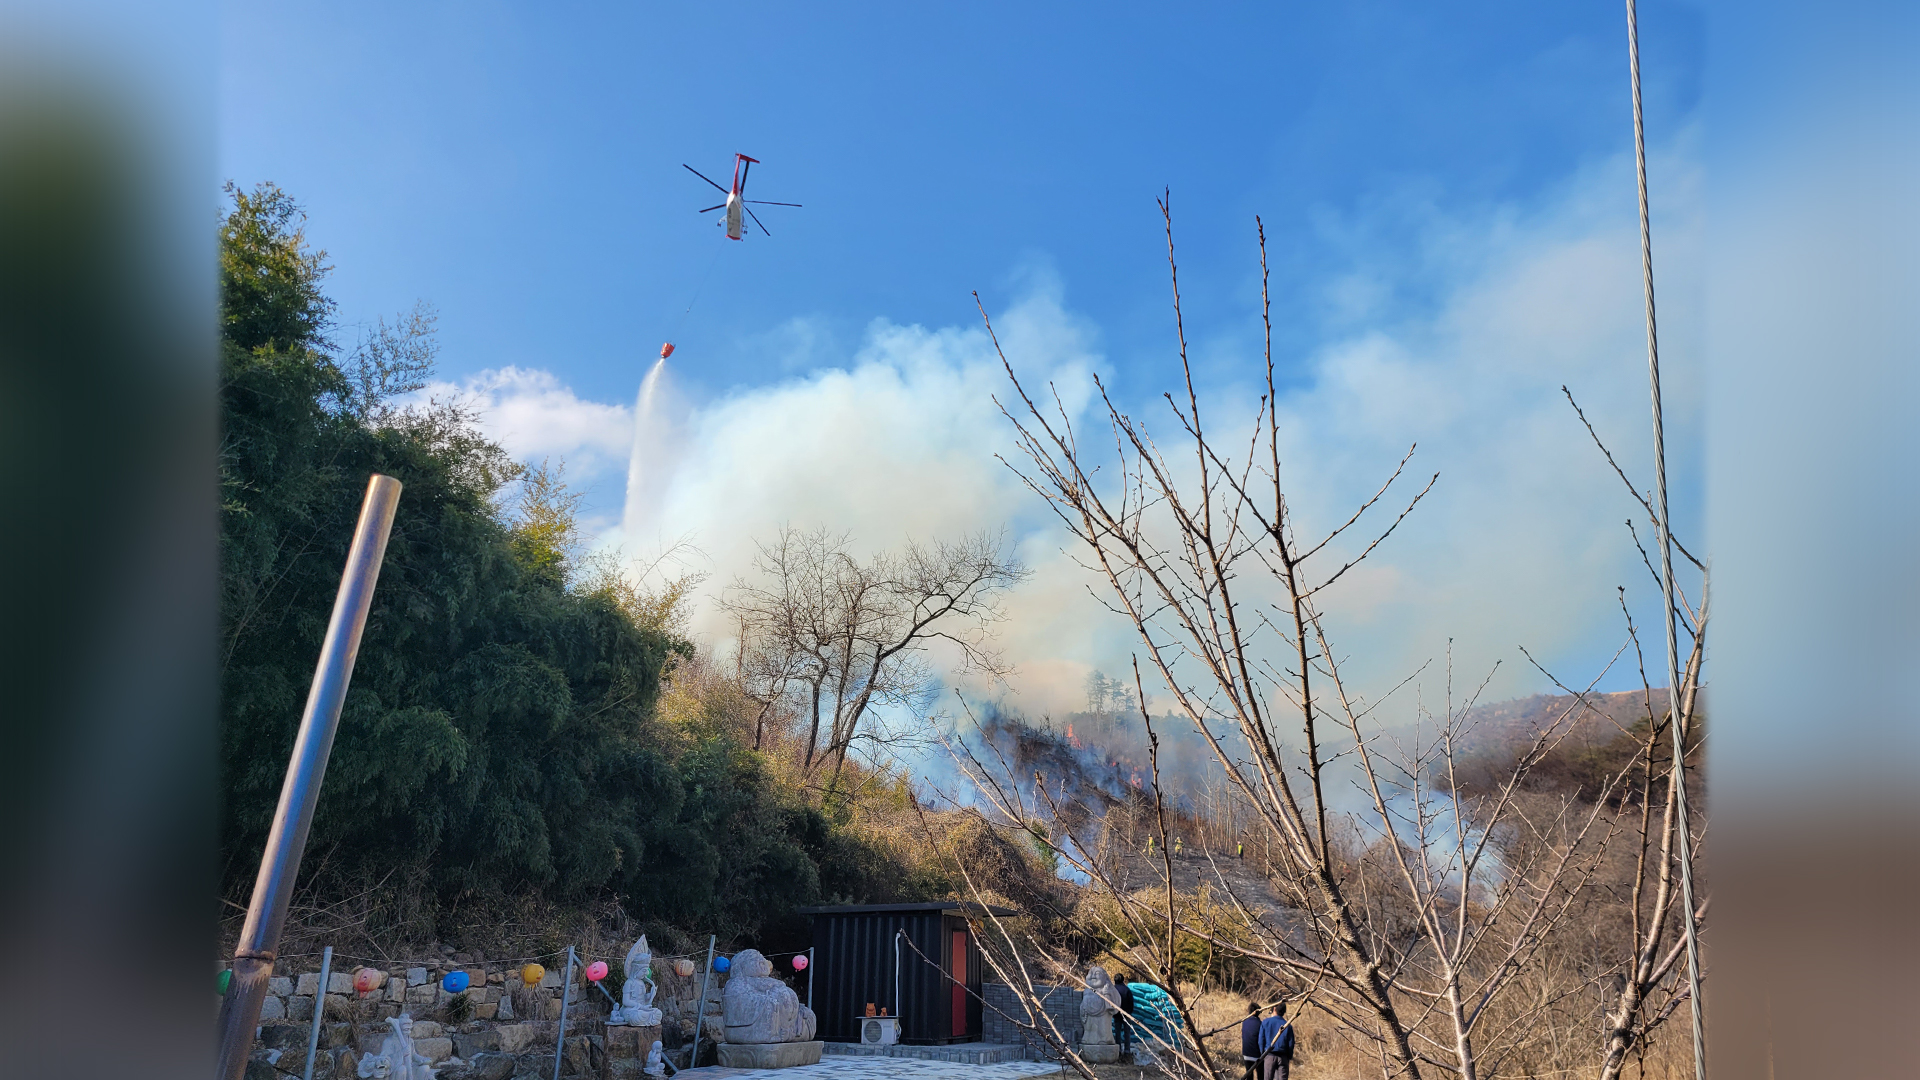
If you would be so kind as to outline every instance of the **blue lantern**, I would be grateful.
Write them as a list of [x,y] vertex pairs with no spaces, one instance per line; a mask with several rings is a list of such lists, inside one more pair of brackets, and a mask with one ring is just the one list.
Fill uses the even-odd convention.
[[442,981],[442,987],[449,993],[457,994],[466,991],[470,984],[470,976],[465,970],[455,970],[447,974]]
[[713,966],[715,971],[723,973],[727,972],[730,967],[730,961],[728,957],[724,956],[719,956],[714,959]]

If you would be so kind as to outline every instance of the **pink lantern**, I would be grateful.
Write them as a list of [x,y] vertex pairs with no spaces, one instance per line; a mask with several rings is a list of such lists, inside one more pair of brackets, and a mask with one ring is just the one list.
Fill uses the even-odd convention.
[[602,961],[595,961],[588,966],[585,973],[588,980],[595,983],[599,982],[608,975],[608,965]]
[[355,974],[354,983],[356,990],[362,993],[369,993],[374,991],[384,984],[386,980],[386,976],[384,972],[368,967],[362,967]]
[[794,955],[792,961],[792,965],[795,971],[804,971],[808,966],[808,959],[805,954]]

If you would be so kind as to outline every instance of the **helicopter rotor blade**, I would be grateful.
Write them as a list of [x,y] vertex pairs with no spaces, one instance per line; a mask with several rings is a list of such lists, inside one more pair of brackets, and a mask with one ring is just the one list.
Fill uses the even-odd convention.
[[801,207],[803,204],[757,200],[744,200],[746,201],[761,205],[777,205],[793,207]]
[[689,165],[683,163],[683,167],[711,185],[721,192],[730,194],[728,189],[718,184],[709,178],[700,173]]
[[743,206],[747,213],[752,219],[762,230],[764,234],[771,236],[770,232],[758,218],[757,215],[754,215],[750,208]]
[[721,209],[727,204],[723,203],[703,209],[698,212],[703,214],[715,210]]
[[743,195],[752,163],[752,159],[748,159],[743,156],[741,159],[741,169],[739,181],[738,193]]

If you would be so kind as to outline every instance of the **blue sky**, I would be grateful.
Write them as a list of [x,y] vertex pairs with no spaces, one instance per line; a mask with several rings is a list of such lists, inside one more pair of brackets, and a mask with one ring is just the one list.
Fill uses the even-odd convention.
[[[1395,570],[1430,582],[1492,535],[1526,537],[1541,588],[1574,577],[1588,584],[1547,605],[1532,587],[1491,598],[1473,588],[1412,590],[1353,628],[1400,664],[1436,653],[1454,622],[1509,659],[1517,639],[1580,668],[1618,644],[1612,586],[1644,584],[1619,523],[1629,508],[1586,459],[1556,388],[1570,379],[1634,449],[1644,438],[1644,360],[1633,351],[1638,320],[1623,17],[1619,4],[1358,4],[1168,11],[1164,5],[703,5],[232,3],[224,9],[220,173],[240,183],[279,182],[309,208],[311,240],[330,251],[343,321],[368,321],[426,299],[441,311],[442,377],[490,396],[510,450],[566,455],[609,536],[642,548],[624,495],[634,393],[661,341],[673,339],[678,462],[653,534],[697,533],[718,583],[742,569],[726,534],[763,531],[819,504],[768,505],[760,516],[708,513],[742,481],[684,463],[714,457],[716,432],[759,431],[796,412],[861,416],[862,370],[892,372],[888,400],[979,391],[971,289],[995,312],[1027,311],[1039,367],[1103,372],[1138,402],[1173,384],[1172,327],[1156,195],[1172,189],[1189,334],[1204,384],[1236,401],[1259,330],[1253,215],[1268,225],[1279,361],[1313,437],[1300,467],[1327,481],[1329,510],[1415,437],[1437,452],[1453,492]],[[1699,103],[1704,30],[1695,8],[1656,2],[1641,9],[1649,132],[1656,162],[1656,243],[1673,234],[1675,397],[1687,416],[1691,128]],[[735,150],[759,157],[749,195],[806,204],[762,209],[773,235],[730,244],[695,210],[714,201],[683,161],[723,182]],[[866,456],[929,462],[928,490],[971,483],[938,470],[979,450],[957,437],[912,451],[867,445]],[[998,516],[1042,556],[1050,543],[1028,507],[1003,491],[963,503],[967,515]],[[1445,422],[1359,386],[1384,370],[1392,385],[1462,389]],[[1032,658],[1067,686],[1075,665],[1114,663],[1123,640]],[[1699,491],[1684,422],[1676,446],[1676,497]],[[906,520],[902,533],[956,527],[965,514]],[[1539,360],[1571,335],[1594,347],[1577,358]],[[571,449],[557,431],[598,426],[605,434]],[[1581,462],[1556,475],[1528,475],[1534,462]],[[921,400],[942,416],[974,413]]]
[[[1048,260],[1069,284],[1075,306],[1101,325],[1115,364],[1159,363],[1169,322],[1154,197],[1172,188],[1196,317],[1243,317],[1253,214],[1269,222],[1280,298],[1294,297],[1354,258],[1405,241],[1407,199],[1464,207],[1533,197],[1585,161],[1629,146],[1619,5],[1275,5],[1263,16],[1170,14],[1164,5],[1014,5],[891,6],[729,5],[726,18],[694,5],[250,3],[228,6],[222,98],[222,174],[245,182],[273,178],[311,207],[314,237],[336,256],[334,287],[347,316],[396,309],[424,295],[441,308],[450,370],[542,360],[585,394],[627,394],[638,364],[675,330],[702,359],[682,376],[710,390],[765,379],[771,358],[741,344],[797,315],[822,316],[851,333],[875,316],[935,326],[966,318],[971,289],[1004,296],[1010,269],[1028,257]],[[777,235],[724,251],[691,317],[679,317],[720,244],[696,210],[714,201],[681,162],[721,179],[735,150],[762,158],[756,193],[808,205],[763,215]],[[1671,133],[1696,105],[1700,28],[1692,11],[1654,4],[1644,11],[1651,128]],[[1312,341],[1325,313],[1305,297],[1282,307],[1296,347]],[[1395,302],[1420,303],[1421,285],[1407,281]]]

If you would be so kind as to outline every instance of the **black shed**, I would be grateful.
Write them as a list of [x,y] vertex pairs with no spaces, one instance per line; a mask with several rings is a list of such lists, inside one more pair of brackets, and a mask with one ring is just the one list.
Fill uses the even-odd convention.
[[974,1041],[983,1034],[981,1000],[982,972],[981,953],[970,919],[988,914],[1011,915],[1013,911],[965,901],[800,908],[800,913],[812,916],[813,960],[813,1007],[818,1020],[818,1038],[835,1042],[856,1042],[868,1002],[901,1018],[900,1038],[903,1043],[927,1045]]

